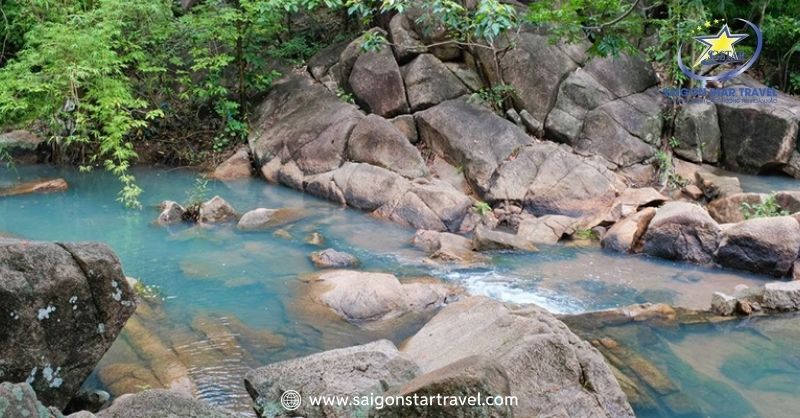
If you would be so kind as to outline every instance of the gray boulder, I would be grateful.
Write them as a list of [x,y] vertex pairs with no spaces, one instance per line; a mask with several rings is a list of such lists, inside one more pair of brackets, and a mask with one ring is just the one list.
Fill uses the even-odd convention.
[[201,204],[199,210],[198,221],[201,223],[207,223],[209,224],[226,222],[235,220],[238,216],[234,208],[226,201],[219,196],[216,196],[208,201]]
[[342,53],[349,43],[347,40],[329,45],[318,52],[308,60],[307,67],[312,76],[318,81],[322,81],[323,77],[327,74],[331,67],[337,64]]
[[62,409],[77,391],[113,342],[136,307],[136,298],[125,277],[116,256],[110,248],[101,244],[48,243],[0,238],[0,311],[0,341],[4,342],[0,348],[0,374],[3,380],[30,383],[44,404]]
[[0,149],[8,153],[15,163],[35,163],[39,161],[39,156],[37,152],[42,146],[46,144],[47,140],[27,130],[17,130],[5,133],[0,133]]
[[384,47],[378,52],[371,52],[361,53],[355,63],[349,78],[349,83],[358,101],[363,103],[372,113],[385,117],[391,117],[409,112],[409,106],[406,97],[406,91],[399,67],[389,47]]
[[303,209],[295,208],[269,209],[263,208],[259,208],[247,212],[241,217],[237,225],[238,229],[245,231],[253,231],[269,229],[278,227],[298,221],[308,216],[309,212]]
[[744,270],[781,277],[789,274],[800,251],[800,224],[792,217],[786,217],[761,218],[753,219],[725,228],[722,232],[721,240],[716,255],[717,262],[724,266]]
[[447,100],[456,98],[469,92],[466,87],[444,64],[431,54],[421,54],[402,69],[403,76],[407,89],[408,98],[412,113],[429,108]]
[[390,120],[393,126],[402,133],[411,144],[417,144],[419,141],[419,137],[417,129],[416,124],[412,115],[400,115]]
[[709,200],[713,200],[718,198],[722,198],[733,195],[743,193],[739,179],[736,177],[720,176],[701,170],[695,172],[694,178],[697,184],[701,189]]
[[513,416],[528,417],[542,416],[587,417],[594,416],[633,417],[633,412],[611,371],[598,351],[570,331],[565,325],[543,309],[533,306],[519,306],[503,303],[484,297],[472,297],[447,306],[403,345],[403,352],[415,359],[424,373],[431,373],[461,360],[480,354],[492,359],[507,373],[511,395],[518,397],[519,404],[513,408]]
[[419,230],[415,235],[412,242],[418,248],[431,254],[431,258],[436,260],[447,261],[467,262],[478,261],[480,257],[473,249],[472,241],[464,236],[450,233],[426,230]]
[[547,215],[539,218],[527,217],[522,220],[518,226],[517,235],[522,238],[535,244],[541,244],[554,245],[565,236],[570,236],[575,233],[575,229],[580,221],[580,219],[561,215]]
[[148,390],[134,394],[127,394],[118,398],[113,402],[112,406],[97,413],[97,418],[143,418],[166,417],[209,418],[233,418],[239,415],[209,405],[203,402],[181,396],[175,392],[167,390]]
[[767,196],[760,193],[740,193],[725,196],[712,201],[707,205],[707,209],[710,215],[719,223],[737,223],[745,220],[743,205],[757,205],[762,203]]
[[329,248],[325,250],[311,253],[310,258],[316,268],[322,269],[323,268],[346,268],[358,266],[358,259],[354,256],[350,254],[334,250]]
[[531,252],[539,251],[534,243],[524,237],[518,236],[507,232],[492,230],[481,226],[475,228],[473,239],[473,248],[477,251],[508,250],[515,250]]
[[418,35],[414,32],[413,23],[409,21],[407,15],[403,13],[397,13],[391,20],[389,24],[389,32],[392,42],[392,47],[398,62],[401,64],[405,64],[416,56],[427,51],[427,47],[420,39]]
[[211,175],[212,178],[224,181],[235,180],[244,178],[248,178],[252,176],[252,168],[250,155],[246,146],[236,151],[232,156],[217,167]]
[[[380,340],[368,344],[328,351],[292,360],[275,363],[249,372],[245,377],[245,387],[255,403],[255,408],[261,417],[272,417],[286,412],[280,405],[281,396],[288,390],[298,391],[305,401],[312,396],[337,396],[382,395],[387,387],[401,385],[411,380],[419,374],[419,367],[406,355],[397,351],[396,347],[390,341]],[[320,406],[302,402],[299,408],[292,412],[293,416],[300,416],[310,418],[347,418],[367,411],[356,408],[348,409],[343,406]]]
[[674,121],[674,136],[679,145],[673,149],[676,154],[690,161],[698,163],[706,162],[715,163],[719,162],[721,151],[720,130],[717,118],[717,109],[713,103],[699,103],[682,106],[679,110]]
[[718,246],[720,231],[720,227],[701,206],[684,202],[669,202],[657,210],[644,236],[644,253],[663,258],[689,261],[704,264],[713,263],[713,256]]
[[350,136],[347,149],[349,160],[367,163],[394,171],[403,176],[411,179],[427,175],[427,169],[419,151],[409,141],[405,135],[390,122],[380,116],[370,115],[357,124]]

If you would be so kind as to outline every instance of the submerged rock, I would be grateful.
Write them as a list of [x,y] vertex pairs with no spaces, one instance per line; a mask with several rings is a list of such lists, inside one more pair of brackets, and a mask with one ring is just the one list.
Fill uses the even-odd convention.
[[234,208],[226,201],[219,196],[215,196],[210,200],[201,204],[199,211],[198,221],[201,223],[220,223],[235,220],[238,216]]
[[99,244],[48,243],[0,238],[0,313],[0,341],[4,342],[0,348],[0,376],[5,380],[30,383],[41,399],[47,405],[63,408],[89,375],[113,342],[136,307],[136,299],[122,271],[117,257],[109,247]]
[[633,412],[611,371],[600,354],[592,346],[575,335],[561,322],[543,309],[533,306],[525,307],[507,304],[483,297],[472,297],[447,306],[415,335],[404,343],[403,352],[415,359],[424,373],[432,373],[455,362],[477,355],[483,355],[494,360],[507,374],[511,395],[518,397],[519,404],[513,407],[514,416],[526,417],[543,416],[596,416],[633,417]]
[[337,251],[329,248],[325,250],[311,253],[310,258],[316,268],[320,269],[329,268],[348,268],[358,266],[358,259],[354,256],[347,253]]
[[354,416],[356,411],[337,405],[326,406],[312,405],[306,400],[311,396],[337,396],[382,395],[387,387],[404,384],[419,375],[419,367],[406,355],[398,351],[390,341],[380,340],[368,344],[328,351],[301,358],[275,363],[249,372],[245,377],[245,387],[255,403],[255,410],[264,418],[274,416],[282,395],[288,390],[299,390],[304,398],[298,409],[292,412],[293,416],[301,416],[309,418],[342,418]]
[[41,194],[62,192],[68,190],[68,184],[64,179],[43,180],[36,180],[22,183],[6,188],[0,188],[0,197],[7,196],[12,196],[37,193]]

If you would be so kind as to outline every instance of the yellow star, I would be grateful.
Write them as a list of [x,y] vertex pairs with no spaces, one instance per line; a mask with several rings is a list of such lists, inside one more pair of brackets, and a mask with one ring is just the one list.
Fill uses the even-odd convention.
[[703,52],[694,64],[695,68],[705,60],[711,57],[711,53],[716,55],[723,54],[727,55],[732,58],[736,58],[734,45],[746,38],[749,35],[743,34],[731,34],[728,25],[723,25],[722,29],[715,35],[710,35],[694,37],[694,39],[707,46],[706,50]]
[[698,31],[702,30],[702,28],[703,27],[699,26],[695,29]]
[[709,27],[711,26],[711,22],[710,21],[706,21],[704,24],[704,26],[708,28]]
[[720,22],[720,20],[718,19],[714,19],[713,23],[716,24]]

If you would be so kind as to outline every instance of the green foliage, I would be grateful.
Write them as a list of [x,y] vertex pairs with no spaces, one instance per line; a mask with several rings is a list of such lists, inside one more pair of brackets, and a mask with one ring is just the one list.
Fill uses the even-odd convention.
[[575,238],[581,240],[596,240],[599,238],[595,232],[591,229],[587,228],[577,228],[573,236]]
[[654,163],[658,171],[661,184],[670,187],[677,188],[682,187],[687,183],[676,171],[673,163],[671,154],[662,150],[658,150],[655,154]]
[[745,219],[769,217],[787,216],[790,214],[786,211],[778,204],[775,193],[770,193],[761,203],[755,204],[742,203],[740,209]]
[[348,92],[341,88],[336,89],[336,94],[339,99],[346,103],[353,104],[355,103],[355,98],[353,94]]
[[363,35],[361,45],[360,43],[360,48],[362,52],[377,52],[381,50],[388,42],[385,37],[381,34],[375,31],[368,31]]
[[516,93],[516,89],[511,85],[505,84],[501,84],[493,87],[482,89],[473,94],[470,98],[472,101],[476,101],[484,104],[495,110],[503,110],[503,104],[507,99],[512,98]]
[[671,138],[670,136],[668,143],[671,149],[675,149],[679,147],[680,147],[681,143],[680,142],[676,137],[672,136]]
[[492,210],[491,206],[487,203],[482,201],[477,201],[479,202],[474,203],[473,208],[479,215],[484,216],[488,215]]

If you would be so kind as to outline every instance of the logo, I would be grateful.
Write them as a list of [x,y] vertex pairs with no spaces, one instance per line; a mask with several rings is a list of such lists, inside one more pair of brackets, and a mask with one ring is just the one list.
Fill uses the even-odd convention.
[[[752,56],[748,60],[744,53],[736,51],[736,45],[751,35],[745,33],[739,34],[732,33],[728,25],[724,24],[717,34],[710,35],[696,36],[692,38],[704,47],[703,51],[693,64],[691,69],[686,66],[681,55],[684,49],[682,43],[679,47],[677,60],[680,69],[687,77],[699,81],[724,81],[729,80],[742,74],[750,68],[759,58],[763,44],[763,35],[758,26],[744,19],[735,19],[746,24],[749,29],[756,35],[756,48]],[[708,76],[703,75],[693,70],[711,65],[724,67],[724,71],[716,75]],[[710,22],[706,22],[705,27],[711,27]]]
[[293,411],[297,409],[301,406],[302,400],[301,395],[297,391],[291,390],[287,390],[281,395],[280,402],[282,407],[288,411]]

